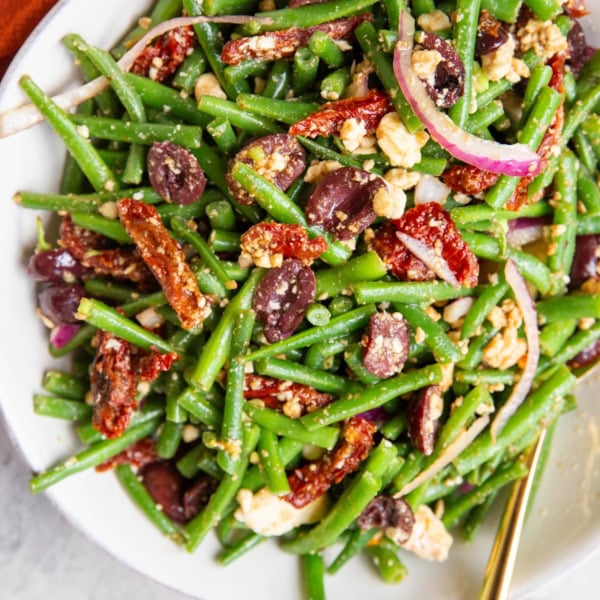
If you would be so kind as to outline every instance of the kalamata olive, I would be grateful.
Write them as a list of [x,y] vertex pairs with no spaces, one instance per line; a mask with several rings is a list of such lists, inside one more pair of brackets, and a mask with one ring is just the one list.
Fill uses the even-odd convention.
[[287,134],[272,134],[253,140],[243,147],[233,158],[230,162],[226,180],[229,191],[239,203],[246,205],[254,204],[255,200],[230,174],[234,164],[239,161],[248,165],[283,191],[287,190],[290,186],[302,173],[306,167],[306,153],[298,141],[293,137]]
[[35,253],[30,259],[27,268],[27,272],[37,281],[46,281],[56,283],[72,283],[88,274],[90,272],[64,248],[56,248],[54,249]]
[[318,184],[309,198],[306,208],[306,214],[309,224],[321,226],[335,238],[342,240],[348,240],[358,235],[372,223],[376,217],[373,207],[373,196],[386,185],[384,180],[363,170],[352,167],[343,167],[326,175]]
[[218,483],[216,479],[207,475],[199,475],[186,490],[183,495],[182,501],[183,505],[185,520],[189,520],[196,516],[207,504]]
[[413,512],[407,502],[401,498],[395,498],[394,496],[382,494],[375,497],[367,506],[358,517],[357,522],[361,530],[366,530],[375,528],[383,530],[390,527],[399,530],[393,538],[400,543],[408,540],[412,532],[415,520]]
[[302,320],[308,306],[314,301],[316,285],[315,275],[310,267],[305,267],[301,261],[293,259],[286,259],[280,267],[270,269],[263,278],[255,291],[253,298],[253,307],[256,312],[257,318],[264,326],[264,334],[268,342],[272,343],[289,337],[295,330]]
[[419,41],[421,46],[427,50],[435,50],[441,55],[442,61],[437,65],[433,83],[427,79],[421,79],[430,98],[441,108],[451,108],[464,93],[465,67],[457,52],[449,42],[431,32],[421,33]]
[[368,371],[381,378],[387,378],[401,371],[407,359],[410,343],[410,336],[408,326],[401,313],[392,313],[383,312],[374,314],[371,318],[362,341],[364,347],[363,358],[363,364]]
[[183,488],[184,482],[183,478],[175,466],[166,461],[158,461],[146,465],[140,472],[142,483],[156,504],[160,506],[165,514],[174,521],[181,522],[185,521],[185,512],[182,502]]
[[186,205],[196,202],[202,195],[206,186],[206,177],[202,168],[193,154],[185,148],[168,141],[154,143],[147,154],[147,165],[150,182],[155,191],[166,201],[181,205]]
[[417,397],[412,400],[407,412],[409,436],[414,446],[425,456],[432,454],[435,444],[439,427],[440,418],[443,411],[443,399],[439,385],[433,385],[422,389],[418,394]]
[[592,365],[600,360],[600,339],[598,339],[574,357],[568,364],[573,368],[583,368]]
[[486,10],[482,10],[479,19],[479,24],[477,32],[475,54],[477,57],[494,52],[508,40],[508,32],[499,20],[494,17]]
[[570,287],[577,288],[587,280],[598,275],[597,269],[598,263],[598,236],[594,235],[577,236],[574,256],[570,273]]
[[85,296],[85,291],[82,287],[78,285],[59,284],[48,286],[41,290],[38,296],[39,307],[43,314],[49,318],[54,324],[69,323],[76,323],[77,319],[74,316],[81,300]]
[[577,75],[590,57],[590,47],[588,46],[584,30],[579,21],[573,19],[567,38],[569,49],[569,64],[574,74]]

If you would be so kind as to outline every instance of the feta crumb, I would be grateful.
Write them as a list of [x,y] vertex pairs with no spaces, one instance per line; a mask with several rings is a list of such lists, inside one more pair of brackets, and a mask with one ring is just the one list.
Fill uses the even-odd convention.
[[511,34],[506,42],[496,50],[481,57],[483,71],[490,81],[496,81],[505,78],[512,83],[516,83],[523,77],[529,77],[529,70],[526,64],[520,59],[514,57],[516,46],[516,40]]
[[215,75],[211,73],[202,73],[196,82],[194,90],[194,97],[199,101],[201,97],[206,95],[226,99],[227,96]]
[[344,121],[340,130],[339,136],[345,149],[349,152],[353,152],[359,148],[361,144],[361,141],[367,134],[366,128],[363,122],[360,121],[353,117]]
[[431,12],[420,15],[417,20],[419,27],[426,32],[436,33],[449,30],[451,27],[451,22],[448,16],[443,11],[436,9]]
[[304,182],[317,184],[328,174],[342,167],[340,162],[333,160],[329,160],[321,161],[313,160],[307,170],[304,177]]
[[389,112],[381,120],[377,128],[376,135],[379,146],[389,159],[392,166],[408,168],[413,166],[421,160],[421,149],[427,142],[429,138],[428,134],[423,131],[412,134],[408,131],[400,119],[396,112]]
[[101,204],[97,211],[103,216],[109,219],[116,219],[118,216],[117,210],[117,206],[116,202],[108,201]]
[[285,500],[273,494],[267,488],[263,488],[254,495],[249,489],[240,489],[236,497],[239,505],[234,515],[237,520],[242,522],[253,531],[265,536],[275,536],[284,534],[300,525],[313,523],[321,519],[328,507],[328,495],[323,495],[303,508],[298,509]]
[[415,73],[419,78],[427,81],[432,85],[434,85],[436,72],[438,66],[443,60],[442,55],[436,50],[430,50],[424,49],[414,51],[411,58],[412,62],[412,66]]
[[531,49],[546,62],[553,56],[568,49],[568,43],[566,38],[561,32],[557,25],[548,20],[544,21],[534,18],[530,18],[527,22],[516,34],[520,44],[520,48],[522,52],[526,52]]

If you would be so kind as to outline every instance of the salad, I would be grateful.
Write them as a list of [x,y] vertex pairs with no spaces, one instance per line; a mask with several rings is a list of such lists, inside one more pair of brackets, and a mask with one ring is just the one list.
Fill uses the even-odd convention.
[[[279,8],[261,5],[255,16],[226,16],[233,11],[253,12],[255,4],[212,2],[201,16],[196,2],[157,2],[152,12],[111,55],[73,34],[64,39],[90,83],[52,100],[26,75],[20,82],[35,105],[0,115],[2,136],[31,125],[43,114],[70,150],[59,193],[17,192],[15,199],[22,207],[55,211],[60,223],[58,239],[49,242],[42,228],[28,270],[40,282],[39,312],[50,331],[50,353],[73,356],[72,371],[49,371],[34,402],[36,413],[75,421],[86,450],[32,479],[35,492],[85,468],[113,469],[127,492],[163,533],[194,552],[213,528],[224,548],[217,559],[226,565],[272,536],[284,551],[300,555],[310,596],[323,597],[323,570],[333,574],[363,550],[386,582],[398,582],[407,574],[401,558],[407,551],[429,560],[444,560],[457,533],[472,538],[501,487],[526,474],[525,458],[543,426],[551,429],[560,415],[573,407],[572,391],[578,373],[596,361],[600,343],[597,253],[599,194],[596,183],[598,155],[597,62],[576,19],[586,13],[581,2],[483,2],[479,12],[469,3],[354,1]],[[340,552],[326,564],[322,551],[333,546]]]

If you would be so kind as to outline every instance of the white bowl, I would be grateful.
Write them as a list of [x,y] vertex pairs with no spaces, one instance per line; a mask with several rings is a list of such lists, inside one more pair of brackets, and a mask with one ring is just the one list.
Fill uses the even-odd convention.
[[[42,372],[53,363],[47,353],[47,333],[34,314],[34,286],[23,269],[35,243],[35,213],[17,208],[9,199],[19,189],[47,192],[58,187],[64,148],[45,124],[0,141],[0,224],[2,336],[0,343],[0,405],[11,434],[33,471],[41,470],[73,453],[79,447],[70,424],[33,415],[31,395],[39,389]],[[262,600],[274,598],[301,599],[297,559],[279,551],[275,544],[264,544],[224,570],[213,561],[219,545],[213,538],[207,539],[193,556],[164,539],[128,499],[113,476],[85,472],[62,482],[46,492],[71,523],[120,560],[152,578],[182,592],[206,600]],[[579,391],[580,409],[561,419],[549,463],[526,527],[512,589],[517,597],[534,590],[589,555],[600,544],[600,472],[596,467],[600,405],[593,402],[593,383]],[[90,2],[85,0],[62,0],[23,47],[0,86],[0,111],[20,105],[25,99],[18,87],[18,76],[28,72],[47,92],[62,91],[75,74],[69,56],[60,43],[61,36],[74,30],[90,42],[107,48],[143,13],[148,3],[144,0]],[[491,518],[472,547],[457,541],[446,564],[430,564],[406,555],[410,576],[399,586],[384,585],[365,562],[359,559],[326,582],[329,597],[351,599],[376,597],[380,600],[415,597],[457,600],[476,596],[497,523]],[[595,21],[600,24],[600,10],[594,5]]]

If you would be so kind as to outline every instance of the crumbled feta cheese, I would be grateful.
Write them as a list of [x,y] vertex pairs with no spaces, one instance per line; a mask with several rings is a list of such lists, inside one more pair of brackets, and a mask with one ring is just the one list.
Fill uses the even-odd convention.
[[321,161],[313,160],[309,166],[305,174],[304,179],[305,182],[315,184],[319,183],[326,175],[342,167],[340,162],[333,160],[329,160]]
[[101,204],[97,211],[103,216],[109,219],[116,219],[118,216],[117,210],[117,206],[116,202],[108,201]]
[[485,346],[483,353],[483,361],[492,368],[505,369],[512,367],[523,357],[527,350],[527,342],[518,336],[518,331],[522,323],[522,315],[518,306],[512,300],[506,299],[500,307],[494,307],[486,317],[494,327],[502,330]]
[[437,67],[443,60],[442,55],[436,50],[430,50],[424,49],[414,51],[411,58],[412,62],[412,66],[415,73],[419,78],[427,81],[434,86]]
[[[427,505],[421,505],[414,514],[415,518],[415,522],[409,540],[399,545],[412,552],[420,558],[432,561],[443,561],[447,559],[450,548],[453,542],[453,538],[447,531],[442,522]],[[386,529],[386,535],[394,541],[394,532],[392,528]]]
[[530,18],[527,22],[524,27],[518,30],[516,34],[520,44],[521,51],[525,52],[531,49],[546,62],[553,56],[568,49],[568,42],[565,36],[561,32],[557,25],[548,20],[544,21],[534,18]]
[[436,33],[449,30],[451,27],[451,22],[448,16],[443,11],[436,9],[431,12],[422,14],[418,17],[417,22],[421,29],[427,32]]
[[228,97],[227,96],[215,75],[211,73],[202,73],[197,80],[195,85],[194,92],[195,98],[199,101],[202,96],[212,96],[224,99]]
[[285,500],[273,494],[267,488],[263,488],[254,495],[249,489],[240,489],[236,497],[239,504],[234,516],[239,521],[255,532],[265,536],[274,536],[281,535],[301,525],[313,523],[321,519],[328,507],[328,495],[323,495],[303,508],[298,509]]
[[366,59],[357,64],[355,62],[351,68],[351,75],[352,79],[350,84],[345,89],[344,96],[348,98],[354,97],[355,98],[363,97],[367,95],[369,90],[368,83],[369,75],[374,72],[374,66]]
[[506,42],[496,50],[481,57],[483,71],[490,81],[496,81],[505,78],[512,83],[516,83],[523,77],[529,77],[529,70],[526,64],[520,59],[514,57],[516,46],[516,42],[514,37],[510,35]]
[[383,116],[376,130],[377,142],[390,161],[393,166],[408,168],[413,166],[421,160],[421,149],[427,142],[429,138],[428,134],[423,131],[412,134],[407,130],[396,112],[390,112]]
[[363,122],[360,121],[353,117],[344,121],[340,130],[339,136],[345,149],[349,152],[353,152],[359,148],[361,144],[361,141],[367,134],[366,128]]

